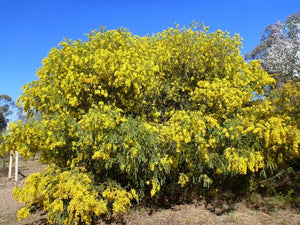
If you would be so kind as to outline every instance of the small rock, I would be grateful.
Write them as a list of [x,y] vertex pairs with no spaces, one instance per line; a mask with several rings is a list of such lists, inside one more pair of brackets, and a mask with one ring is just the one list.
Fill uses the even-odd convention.
[[222,206],[224,210],[228,210],[229,208],[228,204],[224,203]]

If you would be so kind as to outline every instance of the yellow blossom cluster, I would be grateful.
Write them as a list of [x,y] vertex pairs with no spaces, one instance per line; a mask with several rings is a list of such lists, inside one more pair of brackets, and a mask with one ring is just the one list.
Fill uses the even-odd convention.
[[[247,174],[247,170],[249,169],[252,173],[256,172],[260,169],[264,167],[263,159],[264,159],[261,153],[260,152],[256,152],[254,153],[241,150],[232,148],[227,148],[225,151],[225,156],[228,160],[229,165],[228,168],[229,171],[233,171],[238,173],[239,174]],[[245,155],[248,154],[250,155]]]
[[189,182],[189,178],[186,174],[182,173],[180,173],[179,180],[178,179],[178,184],[182,185],[180,186],[183,187]]
[[131,200],[134,199],[139,202],[139,198],[135,190],[133,189],[129,192],[123,189],[124,190],[120,190],[117,188],[108,188],[103,191],[102,196],[107,199],[108,203],[108,204],[112,204],[112,210],[113,214],[117,214],[119,212],[123,212],[123,213],[127,212],[127,210],[131,205]]
[[[102,214],[106,214],[108,211],[106,202],[93,190],[91,185],[92,181],[87,175],[76,171],[72,172],[68,171],[62,171],[54,167],[48,166],[46,171],[30,175],[26,180],[23,188],[17,187],[14,190],[14,196],[20,203],[24,203],[27,205],[18,212],[18,219],[26,218],[29,214],[29,211],[36,206],[41,207],[48,212],[48,222],[68,225],[71,224],[79,224],[84,221],[87,224],[91,224],[94,215],[98,216]],[[61,218],[57,215],[61,215],[67,212],[67,216]]]

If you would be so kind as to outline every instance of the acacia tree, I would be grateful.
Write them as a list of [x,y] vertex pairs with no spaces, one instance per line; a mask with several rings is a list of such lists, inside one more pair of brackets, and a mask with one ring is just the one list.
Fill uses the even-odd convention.
[[285,22],[280,21],[275,24],[270,25],[266,27],[261,37],[260,44],[254,48],[254,50],[246,55],[246,58],[251,59],[262,59],[264,67],[270,74],[276,74],[275,78],[277,82],[277,87],[281,87],[290,80],[299,81],[300,77],[300,13],[298,12],[287,17]]
[[284,114],[276,113],[273,99],[253,99],[254,93],[264,94],[264,86],[274,85],[276,81],[262,69],[259,61],[245,62],[239,50],[241,40],[238,35],[232,36],[221,31],[209,33],[207,29],[175,27],[154,35],[144,37],[134,36],[128,31],[123,29],[108,31],[103,29],[89,33],[87,41],[64,41],[51,51],[43,61],[43,66],[37,71],[38,79],[24,86],[24,92],[20,97],[18,103],[22,105],[28,117],[26,121],[10,124],[9,131],[4,137],[6,150],[13,149],[28,157],[39,152],[41,161],[50,164],[46,170],[28,177],[23,188],[15,188],[15,198],[26,205],[18,213],[20,218],[27,216],[32,207],[42,207],[46,210],[50,223],[67,224],[84,222],[88,224],[101,214],[124,212],[134,203],[148,197],[175,196],[187,191],[204,192],[212,187],[219,188],[227,184],[241,186],[241,182],[237,184],[233,181],[242,176],[245,187],[253,175],[260,174],[267,177],[269,169],[276,170],[299,158],[299,130],[294,121]]

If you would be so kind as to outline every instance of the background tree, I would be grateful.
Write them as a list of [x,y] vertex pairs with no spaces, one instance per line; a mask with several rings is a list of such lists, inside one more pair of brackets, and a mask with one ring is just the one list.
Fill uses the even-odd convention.
[[0,131],[2,132],[6,129],[7,125],[7,124],[9,120],[7,117],[13,113],[13,111],[11,111],[11,107],[14,106],[14,103],[10,96],[6,95],[0,95]]
[[300,79],[300,13],[298,12],[287,17],[285,22],[280,21],[275,24],[270,25],[266,27],[261,37],[260,44],[254,48],[253,52],[245,54],[247,59],[262,59],[264,68],[271,74],[277,75],[275,77],[277,83],[277,87],[281,87],[282,85],[286,83],[290,80],[296,81]]
[[[0,145],[4,144],[3,143],[2,137],[3,133],[6,129],[9,120],[7,117],[13,114],[12,107],[15,105],[11,97],[7,95],[0,95]],[[0,151],[0,155],[2,160],[2,163],[1,170],[5,171],[5,161],[4,157],[5,153],[6,152]]]

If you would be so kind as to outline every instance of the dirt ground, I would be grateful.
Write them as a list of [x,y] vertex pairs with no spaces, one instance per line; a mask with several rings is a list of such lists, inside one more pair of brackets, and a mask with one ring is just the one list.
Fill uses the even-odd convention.
[[[146,208],[142,208],[138,210],[134,210],[122,217],[122,220],[118,222],[110,222],[113,224],[142,225],[196,225],[228,225],[226,224],[248,225],[252,224],[259,225],[300,225],[300,213],[295,209],[287,208],[274,210],[270,212],[266,212],[262,210],[257,210],[248,207],[245,201],[243,201],[236,204],[233,211],[228,212],[218,216],[205,207],[204,203],[187,204],[175,206],[169,209],[160,209],[153,212]],[[19,176],[20,181],[16,181],[7,178],[7,173],[0,173],[0,225],[38,225],[47,224],[43,216],[38,213],[29,217],[21,222],[17,221],[16,213],[22,206],[15,201],[12,194],[13,188],[17,185],[22,185],[29,174],[39,171],[44,167],[36,160],[20,160],[20,166],[19,170],[22,175]],[[105,222],[101,222],[98,224],[105,224]]]
[[[19,172],[18,181],[15,181],[13,176],[13,179],[8,179],[8,163],[7,163],[5,172],[1,171],[0,174],[0,225],[9,225],[26,224],[25,220],[19,223],[16,215],[18,210],[23,206],[13,199],[13,190],[15,186],[23,184],[27,176],[38,171],[42,170],[45,166],[40,164],[37,160],[25,160],[22,158],[20,158],[19,163]],[[36,218],[32,218],[28,219],[28,222],[34,221],[32,220]],[[12,175],[14,176],[14,166]]]

